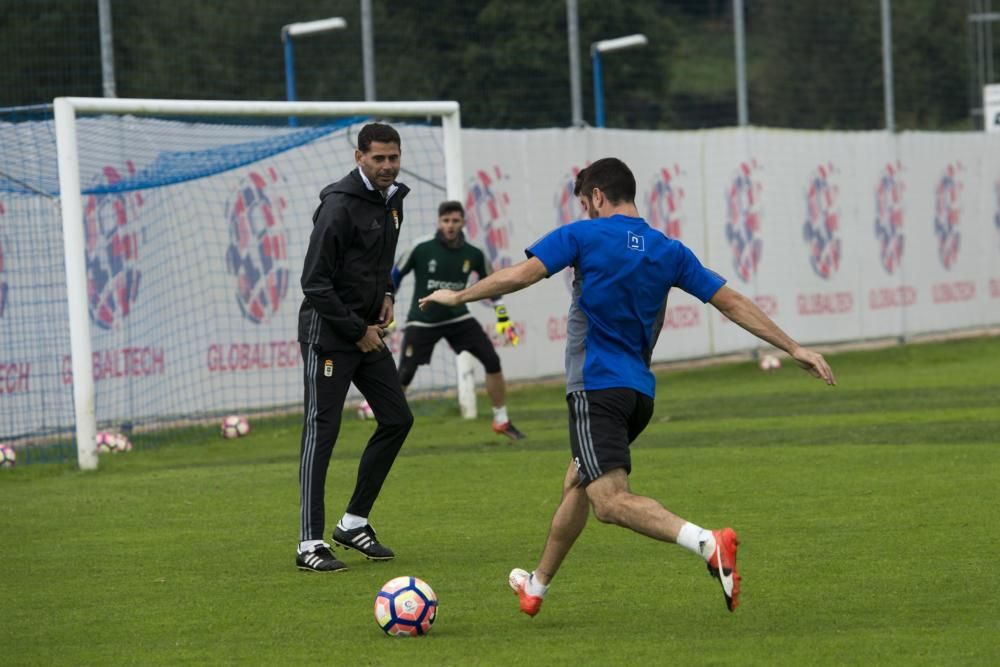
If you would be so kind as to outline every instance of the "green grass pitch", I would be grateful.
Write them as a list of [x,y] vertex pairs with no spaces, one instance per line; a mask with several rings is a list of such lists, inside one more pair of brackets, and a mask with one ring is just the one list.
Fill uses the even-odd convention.
[[[859,664],[979,665],[1000,663],[1000,566],[1000,338],[977,339],[828,355],[840,385],[831,389],[789,365],[766,375],[749,362],[659,374],[657,413],[633,449],[632,488],[705,527],[734,526],[742,539],[743,604],[734,615],[727,612],[717,583],[688,551],[591,520],[534,620],[521,614],[505,580],[510,568],[535,566],[569,458],[563,388],[554,385],[511,392],[510,414],[530,439],[513,444],[492,434],[486,416],[469,423],[446,403],[415,404],[416,422],[371,517],[380,537],[399,554],[393,563],[367,562],[353,551],[342,556],[351,570],[331,576],[296,570],[298,418],[256,420],[249,437],[225,442],[210,428],[171,433],[168,446],[152,446],[137,434],[135,453],[103,457],[98,473],[81,474],[64,465],[31,465],[0,473],[0,663],[14,665],[219,664],[462,665]],[[373,621],[372,603],[381,583],[404,573],[424,578],[440,596],[440,615],[428,638],[386,638]],[[348,416],[330,468],[327,499],[329,529],[342,511],[352,487],[359,451],[373,426]]]

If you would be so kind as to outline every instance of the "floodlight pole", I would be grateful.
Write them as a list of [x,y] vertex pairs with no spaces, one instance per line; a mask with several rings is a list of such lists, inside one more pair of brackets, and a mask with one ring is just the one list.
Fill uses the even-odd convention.
[[605,127],[605,120],[603,82],[600,53],[592,46],[591,51],[593,78],[595,113],[595,127]]
[[890,0],[880,0],[883,61],[883,83],[885,127],[889,133],[895,132],[895,113],[893,71],[891,13]]
[[571,95],[571,115],[573,127],[584,127],[582,100],[582,91],[579,50],[579,21],[577,0],[567,0],[567,27],[569,51],[569,68]]
[[[342,17],[332,17],[327,19],[287,24],[281,28],[281,37],[284,47],[285,74],[286,84],[286,100],[290,102],[297,101],[294,64],[293,41],[293,36],[305,35],[332,30],[347,28],[347,22]],[[289,124],[293,126],[297,125],[296,119],[292,116],[289,120]]]
[[744,9],[744,0],[733,0],[734,30],[734,42],[737,82],[737,113],[739,126],[745,126],[749,124],[747,83],[746,72],[745,30]]
[[366,101],[376,101],[375,76],[374,49],[373,24],[371,0],[361,0],[362,48],[364,95]]
[[645,45],[649,42],[644,34],[634,34],[626,36],[591,43],[591,52],[594,86],[595,112],[595,127],[605,127],[604,94],[601,64],[601,53]]
[[99,14],[100,45],[102,68],[102,88],[104,97],[113,98],[117,96],[116,91],[111,7],[110,0],[98,0]]

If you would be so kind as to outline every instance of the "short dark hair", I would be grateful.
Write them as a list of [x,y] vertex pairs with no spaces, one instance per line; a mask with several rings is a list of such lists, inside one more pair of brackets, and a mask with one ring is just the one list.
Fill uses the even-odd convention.
[[611,204],[628,203],[634,203],[636,191],[636,182],[633,174],[624,162],[616,158],[603,158],[594,162],[580,171],[575,179],[574,196],[585,196],[589,198],[594,188],[600,189]]
[[450,200],[452,201],[445,201],[440,204],[438,210],[438,218],[448,213],[458,212],[464,220],[465,214],[463,205],[458,201]]
[[398,132],[391,126],[387,124],[377,123],[369,123],[362,128],[358,135],[357,145],[359,150],[363,153],[369,152],[372,142],[395,143],[401,148],[401,141]]

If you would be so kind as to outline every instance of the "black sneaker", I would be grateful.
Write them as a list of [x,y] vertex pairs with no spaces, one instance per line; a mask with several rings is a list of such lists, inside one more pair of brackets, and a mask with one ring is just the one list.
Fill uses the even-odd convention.
[[351,530],[344,530],[337,526],[334,531],[332,538],[334,543],[346,549],[354,549],[360,551],[368,560],[390,560],[394,558],[394,552],[377,541],[376,533],[370,525]]
[[296,562],[298,568],[303,571],[320,572],[320,573],[344,571],[348,568],[344,563],[336,558],[328,547],[324,546],[319,546],[315,550],[302,553],[297,555]]

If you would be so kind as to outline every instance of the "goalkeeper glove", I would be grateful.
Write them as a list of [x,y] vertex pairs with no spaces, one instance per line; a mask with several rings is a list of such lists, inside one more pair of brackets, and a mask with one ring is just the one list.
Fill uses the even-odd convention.
[[519,342],[519,337],[515,325],[510,321],[505,305],[496,305],[495,312],[497,319],[495,329],[498,336],[505,345],[510,345],[517,346]]

